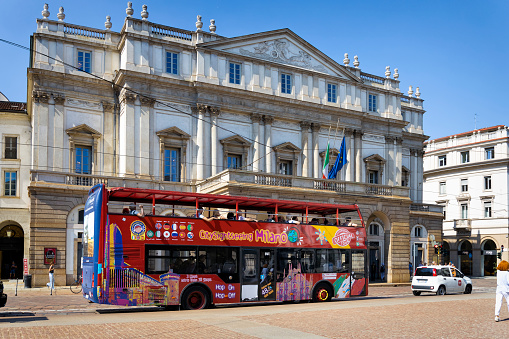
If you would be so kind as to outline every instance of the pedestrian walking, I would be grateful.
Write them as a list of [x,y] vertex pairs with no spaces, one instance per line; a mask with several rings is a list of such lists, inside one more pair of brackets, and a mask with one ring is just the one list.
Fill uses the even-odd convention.
[[49,286],[50,291],[50,295],[52,295],[52,292],[54,288],[54,266],[52,263],[49,268],[49,283],[47,283],[48,288]]
[[497,322],[501,319],[499,317],[502,304],[503,298],[505,298],[509,309],[509,262],[502,260],[497,267],[497,285],[496,294],[495,317],[495,321]]
[[409,262],[409,271],[410,279],[412,278],[413,272],[413,267],[411,262]]
[[16,267],[15,261],[13,261],[10,268],[10,279],[14,279],[15,278],[17,266]]
[[384,281],[385,277],[385,267],[383,263],[382,263],[380,267],[381,280]]

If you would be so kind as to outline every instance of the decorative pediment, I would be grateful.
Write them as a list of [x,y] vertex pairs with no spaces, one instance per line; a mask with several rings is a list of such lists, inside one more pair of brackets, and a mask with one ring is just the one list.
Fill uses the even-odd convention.
[[168,128],[160,131],[155,134],[161,138],[183,139],[189,139],[191,136],[187,133],[175,126]]
[[229,137],[228,137],[221,140],[220,141],[221,144],[226,145],[226,144],[231,145],[245,146],[249,146],[252,144],[251,143],[239,135],[234,135]]
[[410,173],[410,171],[406,166],[402,166],[402,172]]
[[219,50],[245,57],[252,58],[299,67],[336,76],[343,78],[361,82],[359,78],[296,34],[288,29],[281,29],[272,31],[259,33],[214,41],[198,45],[201,47]]
[[[339,152],[340,151],[335,148],[330,148],[329,150],[330,154],[329,155],[333,157],[337,157],[339,153]],[[319,154],[321,158],[324,158],[326,154],[326,150],[323,151],[319,153]]]
[[97,138],[101,137],[101,133],[100,133],[94,129],[85,124],[82,124],[68,129],[67,128],[66,133],[70,136],[80,136]]
[[285,152],[300,153],[301,151],[301,149],[290,142],[286,142],[284,143],[274,147],[272,148],[277,152]]
[[369,156],[365,158],[364,157],[364,162],[369,163],[381,163],[382,165],[385,164],[386,160],[381,156],[378,154],[374,154]]

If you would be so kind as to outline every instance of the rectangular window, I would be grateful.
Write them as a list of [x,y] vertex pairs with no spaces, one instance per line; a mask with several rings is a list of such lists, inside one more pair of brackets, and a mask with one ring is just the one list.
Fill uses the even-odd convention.
[[461,192],[468,192],[468,179],[461,179]]
[[440,182],[439,185],[439,194],[446,194],[446,182]]
[[84,224],[84,209],[82,209],[78,211],[78,224]]
[[90,73],[91,71],[91,52],[78,50],[78,69],[85,72]]
[[379,236],[379,226],[376,224],[370,224],[369,227],[369,235],[375,236]]
[[337,86],[334,84],[328,84],[327,95],[327,101],[329,102],[336,103],[337,99]]
[[368,176],[369,183],[374,184],[378,184],[378,171],[369,171]]
[[438,157],[439,165],[439,166],[443,167],[441,166],[446,166],[447,159],[446,155],[443,155]]
[[292,161],[286,160],[282,160],[279,164],[279,173],[282,174],[287,175],[291,175],[293,174],[292,165],[293,165]]
[[339,273],[348,271],[350,264],[350,259],[348,255],[347,251],[342,250],[338,249],[316,249],[316,269],[317,273]]
[[164,181],[180,182],[180,150],[174,148],[164,149]]
[[178,69],[178,53],[167,52],[166,55],[166,72],[170,74],[173,74],[177,75],[179,74]]
[[491,201],[488,201],[484,202],[484,217],[487,218],[491,218],[492,216],[492,206]]
[[227,162],[228,162],[227,164],[228,168],[237,169],[241,168],[242,166],[242,159],[241,155],[229,154],[228,153]]
[[377,96],[372,94],[369,94],[369,98],[368,109],[370,112],[377,112]]
[[91,147],[89,147],[77,146],[76,148],[75,171],[75,173],[84,174],[91,174],[91,166],[92,154]]
[[15,171],[11,171],[9,172],[5,172],[4,175],[4,195],[7,196],[16,196],[16,190],[17,184],[16,186],[17,176],[17,172]]
[[493,159],[495,158],[494,153],[494,147],[487,147],[489,148],[485,148],[485,160]]
[[461,218],[464,219],[468,219],[468,204],[461,204]]
[[5,159],[17,159],[17,137],[5,137],[5,148],[4,155]]
[[241,65],[237,63],[230,62],[229,67],[229,83],[236,84],[240,84],[241,82]]
[[485,176],[484,179],[484,189],[486,190],[490,190],[492,189],[491,176]]
[[289,74],[282,73],[281,76],[281,92],[287,94],[291,94],[292,90],[292,86],[291,75]]
[[464,151],[466,152],[461,152],[461,163],[468,163],[469,161],[469,151]]

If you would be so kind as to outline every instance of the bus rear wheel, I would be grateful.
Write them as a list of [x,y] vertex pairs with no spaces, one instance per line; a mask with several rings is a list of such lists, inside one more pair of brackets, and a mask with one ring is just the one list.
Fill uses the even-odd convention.
[[201,309],[208,308],[210,303],[209,296],[207,292],[204,288],[198,286],[194,286],[186,290],[182,298],[182,307],[187,310],[197,310]]
[[332,298],[332,292],[331,287],[324,283],[320,283],[315,287],[313,295],[313,301],[316,302],[330,301]]

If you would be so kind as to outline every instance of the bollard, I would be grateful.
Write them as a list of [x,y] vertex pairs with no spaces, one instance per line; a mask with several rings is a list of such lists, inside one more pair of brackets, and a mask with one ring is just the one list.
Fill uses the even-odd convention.
[[16,283],[15,296],[17,296],[18,284],[18,278],[16,278]]

